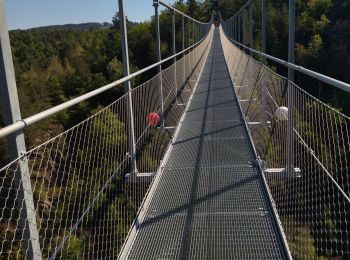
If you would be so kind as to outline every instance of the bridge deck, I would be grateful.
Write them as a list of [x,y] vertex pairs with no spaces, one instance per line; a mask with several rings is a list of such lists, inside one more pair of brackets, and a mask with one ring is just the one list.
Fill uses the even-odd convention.
[[225,62],[218,31],[216,30],[208,58],[198,85],[164,170],[155,189],[143,220],[139,228],[128,255],[128,259],[285,259],[283,246],[259,170],[253,167],[254,155],[233,89]]

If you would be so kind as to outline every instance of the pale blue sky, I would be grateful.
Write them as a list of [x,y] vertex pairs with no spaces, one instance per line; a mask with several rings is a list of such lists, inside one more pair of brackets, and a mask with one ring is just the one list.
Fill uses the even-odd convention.
[[[111,22],[113,16],[118,9],[118,0],[6,0],[7,19],[9,29],[24,29],[41,26],[49,25],[73,23],[96,22]],[[126,14],[130,20],[137,21],[143,21],[151,18],[154,12],[152,5],[153,0],[124,0]],[[175,0],[166,0],[166,2],[170,4],[175,2]]]

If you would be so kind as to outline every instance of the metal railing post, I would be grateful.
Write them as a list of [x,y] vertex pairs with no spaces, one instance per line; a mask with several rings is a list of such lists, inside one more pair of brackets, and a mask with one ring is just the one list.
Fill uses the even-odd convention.
[[[294,71],[292,68],[288,68],[288,91],[287,89],[288,97],[288,128],[287,132],[288,138],[288,148],[287,169],[290,175],[294,172],[294,130],[293,132],[294,127],[293,112],[294,108],[293,99],[293,86],[292,82],[294,81]],[[288,57],[288,61],[294,64],[295,59],[294,55],[295,35],[295,0],[289,0],[289,34]]]
[[[242,16],[242,44],[245,45],[246,45],[246,24],[245,13],[243,10],[242,14],[241,18]],[[244,52],[246,51],[244,50],[243,50]]]
[[[129,136],[130,154],[131,172],[133,176],[138,173],[137,167],[136,148],[134,125],[133,105],[132,101],[131,84],[130,79],[124,83],[124,88],[127,95],[128,119],[128,130]],[[124,0],[118,0],[119,6],[119,18],[120,22],[121,42],[122,47],[123,67],[124,77],[129,76],[130,72],[129,62],[128,47],[128,41],[127,34],[126,21],[124,9]]]
[[197,22],[196,29],[196,44],[199,40],[199,28],[200,28],[198,23]]
[[[160,62],[161,60],[161,50],[160,46],[161,44],[160,39],[160,35],[159,16],[159,1],[157,0],[153,0],[153,5],[155,9],[155,20],[156,34],[157,54],[157,61]],[[159,81],[159,93],[161,105],[161,117],[160,115],[161,123],[161,129],[164,130],[164,108],[163,95],[162,76],[162,69],[160,64],[157,68],[158,68],[159,77],[158,75]]]
[[[262,0],[262,5],[261,3],[262,9],[262,27],[262,52],[265,53],[266,53],[266,0]],[[262,60],[263,64],[266,64],[266,59],[264,56]]]
[[[191,40],[190,25],[190,21],[189,19],[187,23],[187,27],[188,33],[187,31],[188,37],[188,49],[191,45]],[[189,64],[188,68],[190,68],[191,63],[191,49],[189,49],[188,54],[188,66]],[[190,71],[192,70],[189,69],[188,73],[190,74]]]
[[232,32],[231,39],[234,39],[235,30],[235,26],[234,21],[233,19],[231,23],[232,27]]
[[[253,13],[253,2],[251,2],[249,6],[249,11],[250,27],[250,48],[253,49],[254,47],[254,30],[253,32],[254,28]],[[253,56],[252,50],[250,53],[250,56]]]
[[195,23],[194,26],[194,43],[198,42],[197,41],[197,23]]
[[[12,169],[16,172],[13,181],[18,193],[16,200],[17,207],[20,214],[19,221],[19,225],[23,230],[23,245],[26,259],[42,259],[38,230],[36,220],[36,215],[32,188],[28,164],[28,158],[24,156],[19,161],[19,169]],[[9,125],[21,120],[21,115],[18,97],[15,75],[11,49],[5,14],[5,7],[4,0],[0,0],[0,79],[2,103],[5,124]],[[20,130],[8,136],[9,154],[12,161],[26,153],[26,146],[23,131]]]
[[[176,11],[172,10],[172,45],[173,55],[177,54],[176,53],[176,38],[175,25],[176,27],[175,20],[175,12]],[[175,93],[176,105],[177,103],[178,88],[177,81],[177,77],[176,62],[176,58],[175,56],[173,60],[174,68],[174,77],[175,89]]]
[[[261,51],[266,54],[266,0],[261,0]],[[263,76],[261,93],[262,111],[261,120],[262,126],[265,130],[267,128],[266,115],[265,116],[266,110],[266,83],[265,74],[264,72]],[[264,57],[262,58],[262,62],[265,66],[266,64],[266,58]]]
[[[191,25],[190,26],[191,21],[189,19],[188,23],[189,35],[188,33],[189,39],[189,48],[192,44],[192,35],[193,25],[193,21],[192,24],[192,29],[190,29]],[[191,48],[192,50],[192,47]]]
[[265,73],[264,73],[262,78],[263,78],[262,82],[261,105],[262,106],[261,121],[262,128],[265,129],[267,128],[266,109],[266,100],[267,94],[267,85],[268,81],[265,78]]
[[205,29],[203,25],[201,25],[201,39],[203,39],[205,34],[204,32],[204,28]]
[[196,44],[199,40],[199,30],[200,28],[198,23],[196,26]]
[[[295,61],[295,0],[289,0],[289,35],[288,54],[288,62],[293,63],[294,65]],[[294,71],[292,68],[288,68],[288,79],[294,82]]]
[[236,34],[236,41],[240,42],[239,41],[239,35],[238,37],[239,33],[239,26],[237,16],[235,19]]
[[237,24],[235,18],[234,20],[234,31],[233,40],[237,41]]
[[238,26],[237,24],[238,30],[238,38],[237,38],[239,43],[241,43],[241,14],[238,14],[238,18],[237,20]]
[[[192,46],[195,42],[195,24],[193,20],[192,21]],[[191,64],[192,66],[191,73],[194,67],[193,65],[194,61],[194,51],[193,53],[194,48],[193,46],[191,50],[192,60],[192,64]]]
[[200,24],[197,24],[197,42],[201,41],[200,40],[200,31],[201,27]]
[[186,49],[185,48],[185,29],[184,20],[184,16],[182,15],[181,25],[182,27],[182,50]]
[[287,100],[288,104],[288,113],[287,134],[287,163],[287,171],[291,176],[294,172],[294,133],[293,128],[294,130],[293,105],[294,107],[293,100],[293,82],[288,80],[287,84],[288,84],[287,94],[288,96]]
[[[185,26],[184,17],[182,14],[182,19],[181,23],[182,29],[182,50],[185,50]],[[186,82],[186,57],[185,59],[186,53],[184,53],[183,56],[184,60],[183,61],[183,87],[185,86]]]

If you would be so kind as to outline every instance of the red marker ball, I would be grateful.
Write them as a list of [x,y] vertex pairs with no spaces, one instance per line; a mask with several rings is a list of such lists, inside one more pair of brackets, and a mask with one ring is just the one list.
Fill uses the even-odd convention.
[[147,124],[151,126],[152,127],[153,127],[157,126],[160,121],[160,118],[158,114],[154,112],[149,114],[148,114],[146,118],[146,120]]

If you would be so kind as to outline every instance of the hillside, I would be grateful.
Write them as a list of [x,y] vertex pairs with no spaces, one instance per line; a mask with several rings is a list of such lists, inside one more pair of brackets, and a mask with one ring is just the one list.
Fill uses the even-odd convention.
[[34,30],[51,29],[58,29],[77,30],[98,29],[109,28],[113,25],[112,24],[107,22],[99,23],[94,22],[90,22],[88,23],[70,24],[56,25],[42,26],[40,27],[30,28],[30,30]]

